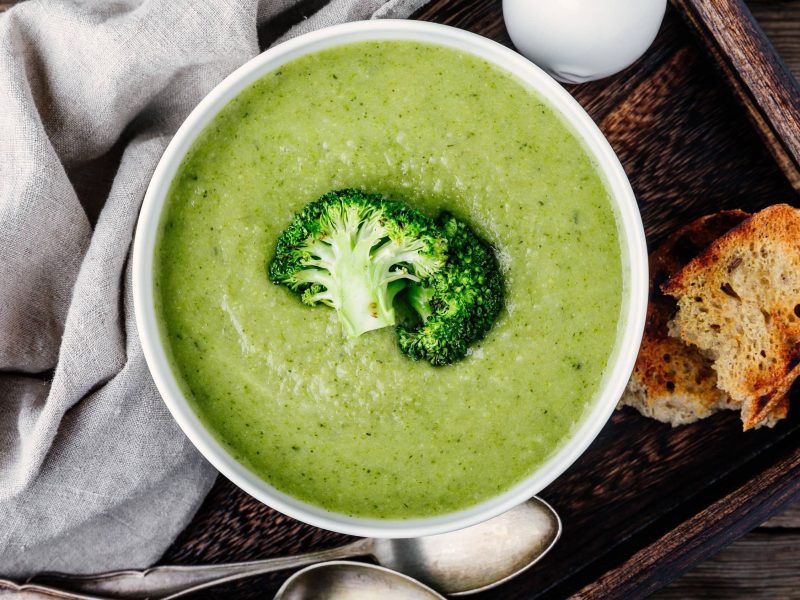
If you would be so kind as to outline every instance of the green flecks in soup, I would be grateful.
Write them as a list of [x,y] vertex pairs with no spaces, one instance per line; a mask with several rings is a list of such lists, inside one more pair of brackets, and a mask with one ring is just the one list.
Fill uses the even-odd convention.
[[[404,518],[434,515],[464,508],[503,492],[527,476],[561,445],[596,392],[616,338],[622,288],[622,271],[616,225],[608,194],[591,160],[565,125],[534,95],[513,78],[475,57],[440,47],[393,40],[342,46],[295,60],[256,82],[225,107],[197,140],[181,166],[170,193],[156,255],[156,279],[164,336],[177,371],[198,414],[231,454],[281,491],[331,510],[357,516]],[[433,217],[444,209],[467,221],[497,248],[508,286],[505,309],[489,334],[463,361],[440,368],[409,360],[398,351],[392,327],[345,340],[333,309],[304,306],[288,289],[269,282],[265,268],[273,256],[276,239],[299,209],[331,189],[357,187],[401,199]]]

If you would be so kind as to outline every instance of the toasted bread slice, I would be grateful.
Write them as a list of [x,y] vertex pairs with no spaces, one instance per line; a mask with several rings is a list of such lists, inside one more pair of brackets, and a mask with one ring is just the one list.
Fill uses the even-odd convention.
[[757,428],[764,426],[772,427],[780,420],[788,415],[790,404],[789,392],[794,382],[800,375],[800,365],[789,372],[783,381],[772,394],[762,396],[749,402],[743,402],[741,409],[744,429]]
[[764,426],[772,428],[781,420],[786,418],[788,416],[790,405],[790,398],[788,394],[782,396],[761,422],[754,427],[757,428]]
[[717,376],[717,385],[741,406],[743,425],[746,430],[763,423],[778,412],[791,385],[800,372],[800,211],[781,203],[763,210],[719,238],[662,286],[663,291],[677,299],[678,311],[670,325],[671,333],[696,346],[712,360]]
[[693,422],[726,408],[738,408],[723,391],[716,387],[716,375],[709,360],[696,348],[668,335],[668,323],[678,309],[675,299],[662,293],[659,287],[699,254],[717,238],[745,220],[749,215],[743,211],[733,210],[702,217],[688,224],[669,237],[650,257],[650,298],[644,335],[633,373],[620,404],[634,407],[644,415],[676,426]]

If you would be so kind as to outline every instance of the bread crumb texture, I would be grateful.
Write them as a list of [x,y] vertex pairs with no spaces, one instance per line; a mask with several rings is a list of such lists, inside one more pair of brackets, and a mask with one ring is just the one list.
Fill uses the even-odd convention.
[[783,203],[763,210],[719,237],[662,286],[663,292],[676,298],[678,311],[668,328],[684,342],[695,346],[709,359],[717,378],[716,386],[728,395],[734,404],[740,406],[745,430],[783,418],[788,410],[788,401],[785,397],[800,371],[800,242],[800,211]]
[[690,423],[725,409],[741,410],[744,429],[773,425],[789,413],[788,391],[798,374],[800,320],[800,211],[786,205],[775,205],[752,217],[743,211],[724,211],[697,219],[673,234],[650,256],[650,300],[645,331],[636,365],[620,404],[631,406],[646,416],[677,426]]

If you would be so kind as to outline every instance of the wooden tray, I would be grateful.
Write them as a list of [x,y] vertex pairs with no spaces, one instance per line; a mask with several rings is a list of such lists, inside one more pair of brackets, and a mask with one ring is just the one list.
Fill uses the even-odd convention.
[[[800,411],[796,405],[790,419],[769,430],[742,433],[738,414],[727,413],[678,430],[644,418],[631,411],[617,412],[580,461],[540,494],[558,509],[565,526],[564,536],[550,556],[538,566],[499,589],[475,598],[638,598],[646,596],[758,524],[800,494]],[[740,65],[726,63],[721,74],[706,52],[715,48],[713,31],[698,42],[676,10],[670,8],[656,43],[638,64],[617,77],[570,89],[607,136],[628,173],[640,205],[649,242],[654,245],[677,226],[702,214],[736,206],[752,211],[777,202],[796,203],[799,197],[788,182],[787,162],[776,162],[775,140],[765,146],[751,118],[758,120],[758,94],[752,96],[753,72],[742,77]],[[163,563],[194,564],[245,560],[303,552],[344,543],[350,538],[301,524],[265,507],[221,478],[191,524],[164,556]],[[434,0],[416,17],[465,28],[509,45],[497,0]],[[286,573],[231,584],[196,597],[243,599],[271,597]],[[738,96],[725,83],[739,81]],[[702,22],[689,20],[693,27],[702,29]]]

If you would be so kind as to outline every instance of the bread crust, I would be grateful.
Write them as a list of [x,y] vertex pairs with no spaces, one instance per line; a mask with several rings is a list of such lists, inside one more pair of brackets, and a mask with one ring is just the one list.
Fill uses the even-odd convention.
[[678,308],[675,299],[661,292],[661,286],[719,237],[748,218],[749,214],[739,210],[729,210],[698,218],[672,234],[649,257],[650,293],[644,334],[632,376],[620,404],[634,407],[644,415],[676,426],[693,422],[723,409],[736,408],[727,394],[717,387],[717,377],[710,361],[697,348],[669,335],[669,323]]
[[800,211],[785,204],[778,204],[763,210],[722,235],[662,285],[663,292],[677,299],[678,310],[669,328],[684,341],[696,345],[704,355],[712,359],[718,386],[741,406],[743,425],[746,430],[767,422],[789,409],[786,397],[792,384],[800,373]]

